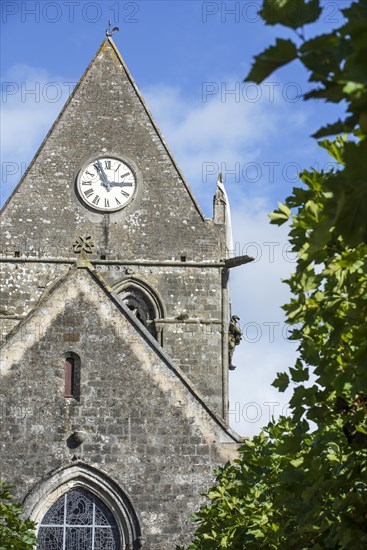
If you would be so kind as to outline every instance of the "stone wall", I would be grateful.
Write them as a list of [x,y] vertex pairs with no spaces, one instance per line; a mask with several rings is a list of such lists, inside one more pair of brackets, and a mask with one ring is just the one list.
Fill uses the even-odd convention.
[[[79,460],[105,473],[130,495],[131,501],[140,519],[142,534],[146,541],[145,549],[172,550],[176,543],[187,542],[192,529],[186,519],[198,505],[201,493],[212,483],[213,469],[233,456],[236,448],[236,440],[196,396],[195,391],[175,368],[143,327],[136,326],[134,316],[119,306],[85,269],[71,271],[39,306],[35,312],[4,345],[1,351],[1,379],[0,394],[3,418],[1,426],[1,474],[17,486],[18,498],[23,499],[46,474]],[[64,360],[71,352],[80,356],[80,397],[64,398]],[[73,431],[82,431],[85,435],[85,441],[76,448],[67,445]],[[39,334],[36,327],[43,323],[43,332]],[[20,338],[21,328],[27,337]]]
[[[208,403],[224,418],[226,405],[223,401],[223,386],[227,377],[227,368],[223,369],[223,347],[227,344],[222,334],[226,334],[226,319],[223,320],[222,307],[223,295],[226,300],[226,289],[222,290],[222,267],[158,266],[141,265],[129,266],[111,264],[107,266],[99,264],[96,268],[110,286],[117,289],[125,282],[132,280],[145,282],[160,297],[165,313],[156,323],[159,333],[159,342],[176,363],[185,371],[201,394],[206,398]],[[53,282],[70,268],[66,263],[13,262],[0,263],[0,285],[2,301],[5,307],[0,319],[2,338],[34,308]]]

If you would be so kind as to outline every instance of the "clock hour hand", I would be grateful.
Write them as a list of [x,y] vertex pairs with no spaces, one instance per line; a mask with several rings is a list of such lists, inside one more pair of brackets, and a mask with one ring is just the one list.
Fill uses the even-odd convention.
[[109,189],[111,184],[110,183],[108,180],[106,173],[105,173],[103,168],[101,162],[98,160],[94,165],[102,181],[102,185],[108,189]]
[[132,182],[109,182],[109,185],[112,186],[128,187],[132,187],[133,186]]

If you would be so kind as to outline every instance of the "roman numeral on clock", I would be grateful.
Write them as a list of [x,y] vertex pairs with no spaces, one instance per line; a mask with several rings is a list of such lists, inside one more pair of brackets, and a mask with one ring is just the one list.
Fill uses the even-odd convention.
[[107,209],[110,205],[109,200],[105,198],[104,201],[104,205]]
[[121,194],[126,197],[129,197],[129,195],[126,191],[122,190],[121,189]]
[[82,182],[82,185],[90,185],[93,183],[90,181],[86,181]]
[[110,160],[106,160],[105,163],[105,168],[107,169],[111,169],[111,162]]
[[117,205],[121,205],[121,203],[116,196],[115,199]]
[[94,203],[92,204],[98,205],[100,200],[100,198],[97,194],[96,198],[95,196],[92,202]]
[[94,191],[93,189],[89,189],[84,192],[86,193],[84,193],[87,198],[89,198],[92,194],[93,196]]

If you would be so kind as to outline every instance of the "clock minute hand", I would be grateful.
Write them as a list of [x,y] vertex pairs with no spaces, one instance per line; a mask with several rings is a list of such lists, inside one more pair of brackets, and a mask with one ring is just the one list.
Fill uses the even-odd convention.
[[109,189],[111,184],[110,183],[104,170],[100,161],[98,161],[95,163],[95,167],[102,181],[102,185]]

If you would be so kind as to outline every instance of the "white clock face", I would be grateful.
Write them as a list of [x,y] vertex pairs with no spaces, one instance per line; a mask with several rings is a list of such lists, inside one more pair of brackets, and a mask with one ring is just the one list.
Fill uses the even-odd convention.
[[101,156],[90,162],[80,170],[77,179],[77,187],[78,193],[82,200],[90,207],[96,210],[104,212],[111,212],[119,210],[126,206],[130,202],[134,195],[136,190],[136,179],[134,174],[130,167],[123,161],[117,157],[107,156]]

